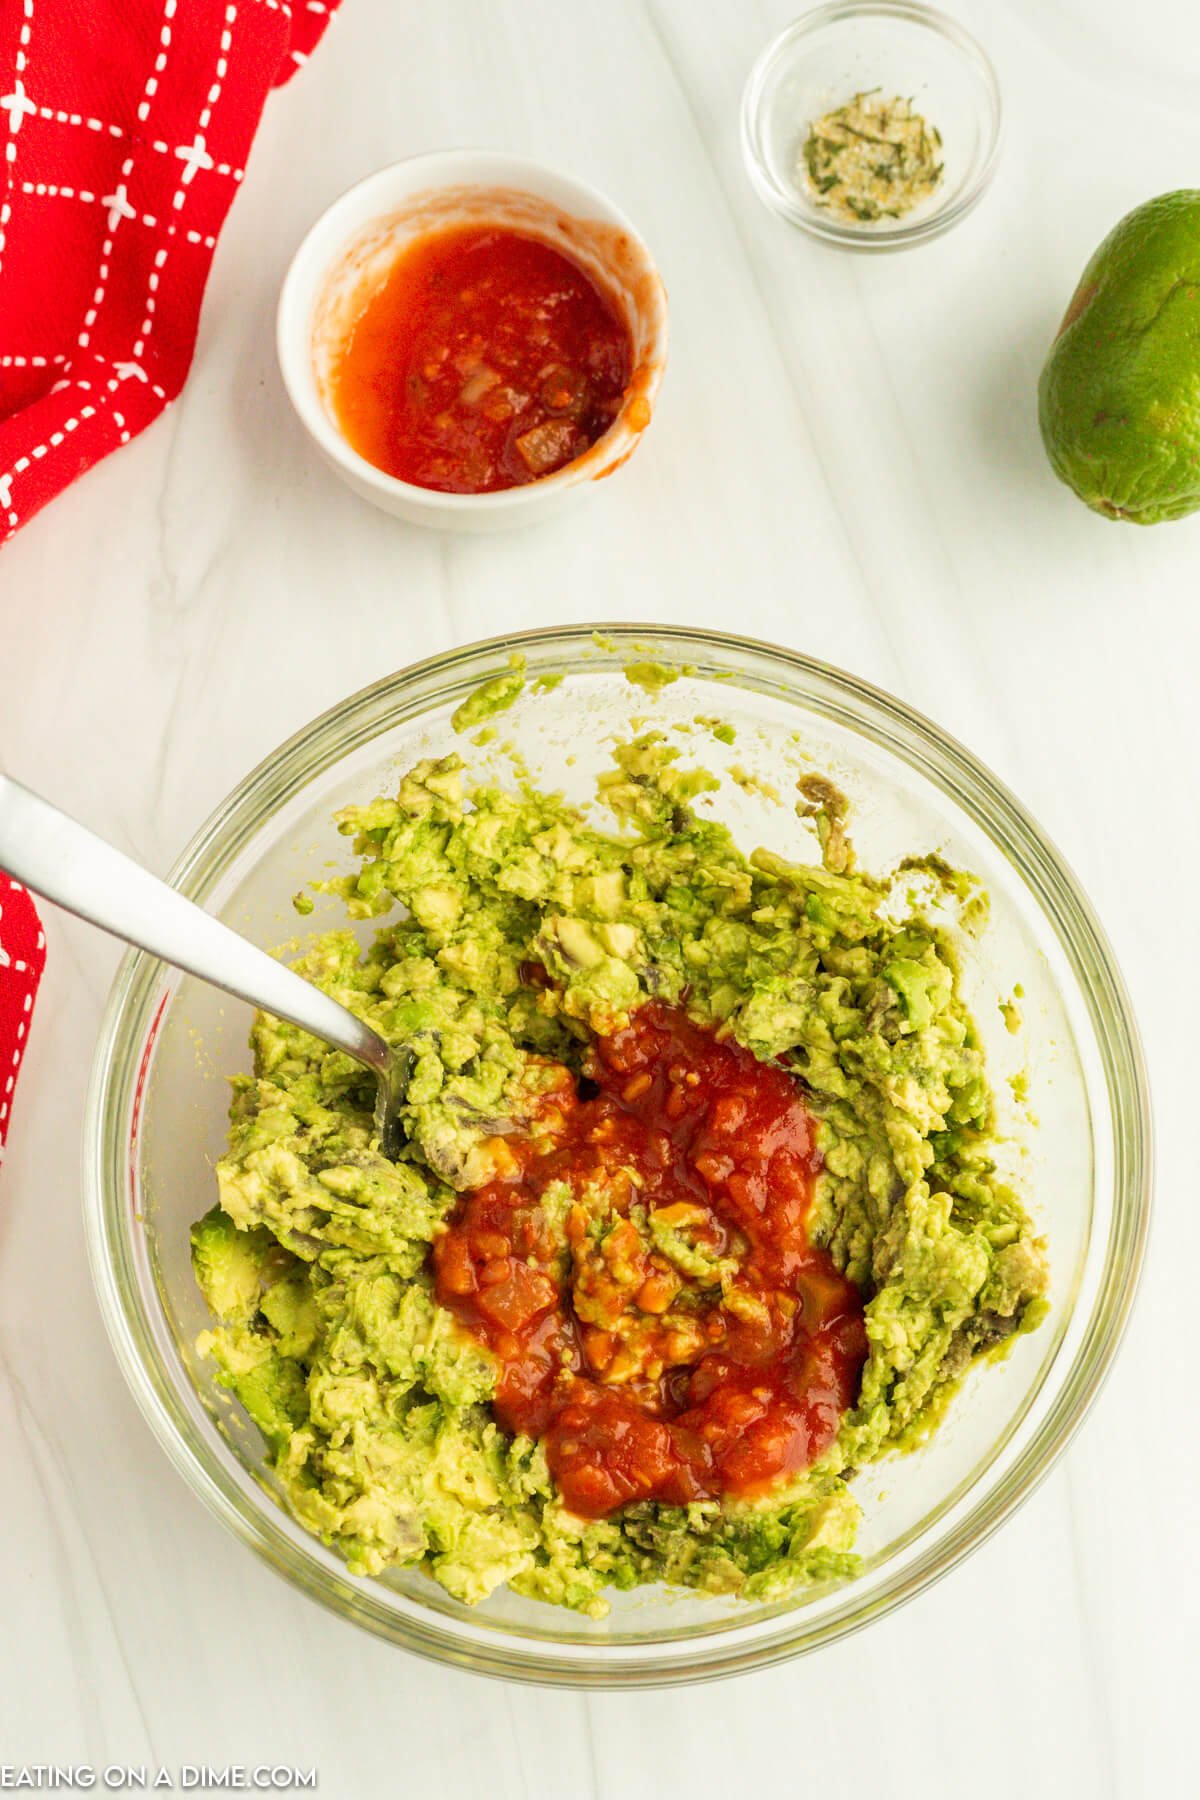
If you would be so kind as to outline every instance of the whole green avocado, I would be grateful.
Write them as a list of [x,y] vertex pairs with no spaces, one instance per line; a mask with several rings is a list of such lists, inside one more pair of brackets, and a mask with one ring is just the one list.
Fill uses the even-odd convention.
[[1146,525],[1182,517],[1200,507],[1200,190],[1186,189],[1158,196],[1127,214],[1099,246],[1082,274],[1039,379],[1039,421],[1045,448],[1055,472],[1087,505],[1109,518]]

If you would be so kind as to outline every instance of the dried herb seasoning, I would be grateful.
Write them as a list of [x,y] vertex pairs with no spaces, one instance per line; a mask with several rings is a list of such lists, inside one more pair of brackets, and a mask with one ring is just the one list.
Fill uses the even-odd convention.
[[797,175],[818,206],[848,223],[875,222],[901,218],[935,191],[944,174],[941,133],[913,109],[911,98],[886,98],[880,88],[855,94],[849,102],[811,122],[798,157]]

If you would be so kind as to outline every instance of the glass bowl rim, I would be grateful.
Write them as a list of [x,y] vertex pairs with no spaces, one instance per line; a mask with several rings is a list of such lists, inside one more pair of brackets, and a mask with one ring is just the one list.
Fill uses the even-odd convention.
[[164,999],[153,1010],[163,965],[141,952],[127,952],[115,977],[97,1041],[83,1120],[83,1214],[91,1272],[104,1323],[121,1371],[153,1433],[189,1486],[234,1535],[292,1583],[335,1613],[427,1658],[490,1675],[554,1686],[633,1688],[694,1682],[766,1666],[846,1636],[926,1589],[982,1543],[1040,1483],[1081,1424],[1106,1377],[1128,1321],[1143,1260],[1150,1215],[1153,1131],[1145,1057],[1124,982],[1102,927],[1068,864],[1014,795],[970,751],[904,702],[834,666],[771,643],[699,628],[608,622],[534,629],[458,646],[384,677],[329,708],[257,764],[202,824],[170,871],[170,882],[201,902],[259,827],[263,811],[286,797],[279,782],[290,779],[297,788],[382,733],[409,692],[436,680],[420,711],[459,697],[496,669],[478,665],[524,651],[574,656],[579,673],[608,668],[595,649],[656,654],[715,673],[731,654],[791,683],[806,705],[896,756],[927,779],[1009,858],[1059,940],[1079,988],[1102,1066],[1113,1132],[1113,1211],[1091,1315],[1072,1359],[1043,1378],[1048,1410],[1011,1464],[948,1530],[930,1527],[931,1542],[899,1572],[841,1615],[806,1623],[803,1604],[780,1614],[767,1634],[739,1647],[719,1632],[700,1639],[694,1651],[678,1639],[622,1646],[473,1641],[453,1621],[398,1616],[373,1597],[374,1584],[334,1576],[293,1548],[279,1526],[273,1500],[245,1514],[222,1482],[221,1462],[191,1433],[135,1303],[128,1304],[121,1268],[130,1179],[129,1120],[137,1120],[141,1081]]
[[[830,0],[801,14],[769,41],[754,62],[742,92],[740,134],[744,162],[757,195],[771,210],[819,241],[856,251],[884,251],[904,248],[942,236],[976,207],[994,176],[1003,142],[1004,116],[999,80],[993,62],[975,35],[951,16],[918,0]],[[990,136],[979,168],[971,182],[952,203],[904,223],[873,231],[822,217],[794,197],[772,176],[761,150],[759,125],[764,85],[778,60],[794,43],[819,34],[828,27],[851,20],[876,18],[915,24],[945,39],[980,78],[989,103]]]

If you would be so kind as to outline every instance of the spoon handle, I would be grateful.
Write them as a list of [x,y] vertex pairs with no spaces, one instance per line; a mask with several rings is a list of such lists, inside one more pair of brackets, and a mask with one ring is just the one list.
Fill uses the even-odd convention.
[[150,872],[18,782],[0,772],[0,867],[38,894],[109,933],[261,1009],[302,1028],[385,1076],[391,1060],[386,1042],[346,1008],[177,892]]

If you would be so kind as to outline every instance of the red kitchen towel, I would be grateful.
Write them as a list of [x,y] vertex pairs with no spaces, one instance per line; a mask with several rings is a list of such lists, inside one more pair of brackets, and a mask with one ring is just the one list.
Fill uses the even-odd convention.
[[0,872],[0,1157],[6,1140],[14,1089],[25,1049],[34,1000],[45,960],[45,941],[40,922],[28,891]]
[[0,539],[6,538],[84,470],[146,427],[180,390],[192,356],[200,304],[218,233],[233,199],[267,93],[305,61],[340,0],[0,0],[0,140],[5,145],[0,197]]

